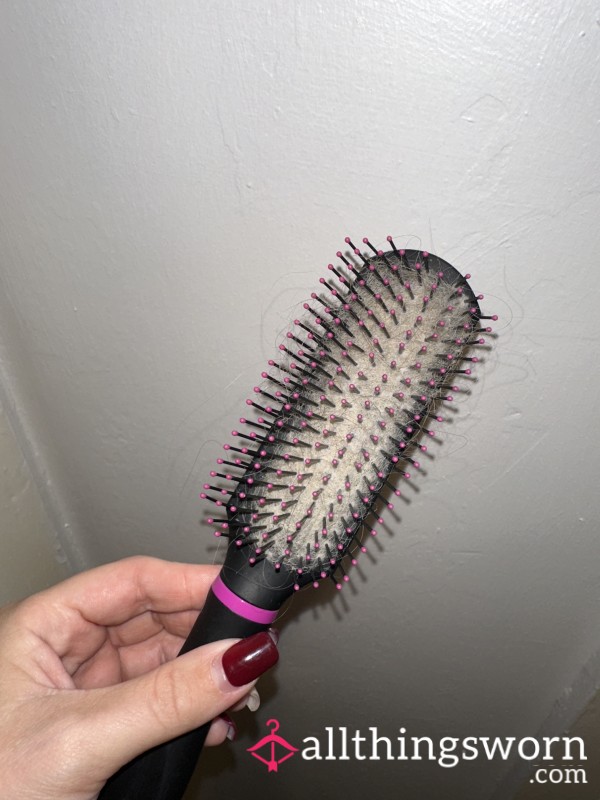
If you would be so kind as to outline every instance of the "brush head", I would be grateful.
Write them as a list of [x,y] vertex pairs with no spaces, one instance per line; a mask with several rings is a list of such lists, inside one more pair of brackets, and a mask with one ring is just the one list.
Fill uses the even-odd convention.
[[228,457],[218,460],[223,470],[211,475],[234,483],[231,490],[206,483],[202,496],[222,507],[227,515],[209,520],[216,525],[215,535],[230,539],[222,578],[247,601],[274,609],[294,590],[332,576],[339,588],[346,577],[341,561],[361,545],[361,538],[379,519],[377,508],[392,493],[400,494],[395,481],[419,469],[418,453],[428,448],[420,441],[433,433],[426,426],[459,375],[470,375],[470,364],[478,359],[466,355],[471,346],[483,343],[479,302],[464,276],[440,257],[414,250],[397,250],[390,236],[391,251],[378,251],[365,239],[373,255],[367,258],[347,239],[355,258],[351,261],[338,251],[343,267],[328,266],[329,276],[321,279],[322,293],[313,294],[279,348],[279,358],[269,362],[270,370],[262,374],[264,381],[246,403],[256,413],[240,420],[244,428],[232,432],[237,444],[225,445]]

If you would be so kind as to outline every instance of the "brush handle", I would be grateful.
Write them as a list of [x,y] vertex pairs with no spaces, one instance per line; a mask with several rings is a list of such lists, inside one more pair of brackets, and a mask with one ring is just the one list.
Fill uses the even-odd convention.
[[[99,795],[99,800],[180,800],[193,773],[211,723],[204,725],[171,741],[158,746],[133,759],[110,778]],[[179,654],[179,655],[211,642],[226,638],[244,638],[268,628],[270,624],[251,620],[234,612],[217,597],[215,590],[223,595],[222,584],[218,578],[215,587],[210,590],[204,606]]]

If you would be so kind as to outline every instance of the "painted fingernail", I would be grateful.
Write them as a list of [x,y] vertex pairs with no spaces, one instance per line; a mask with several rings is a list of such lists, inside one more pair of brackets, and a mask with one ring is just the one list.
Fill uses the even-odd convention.
[[279,641],[280,635],[278,630],[274,628],[269,628],[267,632],[271,637],[274,643],[277,645],[278,641]]
[[260,632],[238,642],[231,646],[222,656],[222,667],[228,682],[235,687],[242,686],[253,681],[277,663],[279,654],[275,643],[268,632]]
[[237,727],[231,717],[225,713],[220,715],[220,717],[227,725],[227,731],[226,738],[230,741],[234,741],[237,735]]

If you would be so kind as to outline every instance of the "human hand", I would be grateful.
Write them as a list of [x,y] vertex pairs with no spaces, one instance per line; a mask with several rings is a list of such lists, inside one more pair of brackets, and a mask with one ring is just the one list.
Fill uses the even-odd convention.
[[[103,566],[72,578],[0,612],[0,796],[14,800],[94,800],[108,777],[138,754],[214,719],[206,744],[220,744],[228,733],[229,722],[216,716],[244,701],[259,676],[279,659],[275,642],[268,633],[260,633],[239,642],[230,639],[206,645],[175,659],[218,572],[218,567],[186,565],[138,557]],[[231,685],[241,679],[247,682],[240,686]]]

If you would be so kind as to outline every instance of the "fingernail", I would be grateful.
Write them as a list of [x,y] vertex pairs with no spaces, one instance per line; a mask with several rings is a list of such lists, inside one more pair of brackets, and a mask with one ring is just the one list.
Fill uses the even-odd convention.
[[238,642],[231,646],[222,656],[222,668],[229,683],[233,686],[238,687],[252,682],[274,665],[279,660],[279,654],[276,645],[268,632],[260,632]]
[[228,725],[226,737],[229,741],[234,741],[237,735],[237,727],[231,717],[225,713],[220,715],[220,718]]
[[280,637],[279,631],[277,629],[273,628],[269,628],[267,632],[270,636],[275,644],[277,645]]
[[248,697],[246,703],[247,708],[252,712],[255,712],[260,706],[260,696],[256,688],[253,688]]

